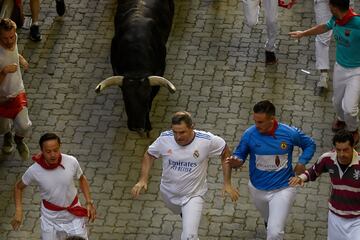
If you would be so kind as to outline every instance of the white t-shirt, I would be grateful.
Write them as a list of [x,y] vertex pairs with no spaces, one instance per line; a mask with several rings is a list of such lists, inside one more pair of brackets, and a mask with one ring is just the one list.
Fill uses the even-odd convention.
[[6,97],[7,98],[16,97],[20,92],[24,91],[24,87],[21,73],[19,61],[19,57],[17,43],[17,33],[16,36],[16,40],[15,49],[11,51],[11,50],[3,48],[0,44],[0,69],[1,69],[7,65],[15,63],[18,65],[17,71],[13,73],[8,73],[3,81],[0,85],[0,100],[4,101]]
[[148,153],[157,158],[162,157],[163,161],[163,169],[160,189],[164,195],[166,195],[171,203],[178,205],[184,205],[191,197],[198,196],[203,196],[207,190],[207,176],[208,158],[221,155],[226,144],[223,139],[208,132],[194,130],[195,134],[194,140],[189,144],[185,146],[178,145],[176,142],[172,131],[168,131],[164,132],[149,146]]
[[[65,169],[60,166],[52,170],[47,170],[40,166],[39,164],[35,163],[27,169],[22,178],[23,184],[28,185],[34,183],[39,186],[41,199],[44,199],[49,202],[61,207],[66,207],[71,204],[77,194],[77,190],[75,186],[74,179],[79,179],[83,173],[79,164],[75,157],[61,153],[62,157],[61,163]],[[67,211],[54,211],[46,209],[41,202],[41,215],[51,221],[62,223],[73,220],[75,216]]]

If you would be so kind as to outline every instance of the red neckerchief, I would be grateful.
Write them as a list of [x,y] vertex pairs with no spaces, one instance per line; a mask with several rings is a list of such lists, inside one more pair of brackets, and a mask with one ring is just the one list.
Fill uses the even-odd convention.
[[296,1],[293,1],[286,4],[284,0],[278,0],[278,6],[284,8],[289,9],[293,7],[294,4],[295,6]]
[[278,127],[278,123],[276,119],[274,119],[273,126],[266,134],[272,136],[276,135],[275,134],[275,132]]
[[32,157],[33,161],[37,162],[40,166],[47,170],[50,170],[55,169],[59,166],[60,166],[64,169],[65,169],[63,165],[62,166],[61,161],[62,159],[60,154],[59,161],[59,162],[55,164],[50,164],[45,161],[43,154],[39,153],[40,154],[35,155]]
[[84,217],[88,215],[88,213],[87,209],[81,206],[75,206],[78,202],[78,198],[76,195],[72,203],[67,207],[61,207],[47,201],[43,199],[43,203],[44,207],[50,210],[55,211],[61,211],[66,210],[72,214],[79,217]]
[[359,16],[359,14],[357,14],[352,10],[354,9],[350,8],[349,9],[345,15],[344,15],[342,19],[337,19],[335,20],[336,24],[339,24],[337,25],[343,26],[349,22],[354,16]]

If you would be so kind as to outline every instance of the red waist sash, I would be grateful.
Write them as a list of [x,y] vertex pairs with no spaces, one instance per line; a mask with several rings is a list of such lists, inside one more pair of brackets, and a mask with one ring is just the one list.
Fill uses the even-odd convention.
[[22,92],[17,95],[17,96],[6,101],[7,102],[0,103],[0,117],[6,118],[15,119],[18,113],[25,107],[27,107],[27,100],[26,93],[24,92]]
[[73,201],[70,206],[66,207],[61,207],[51,203],[43,199],[43,203],[44,207],[50,210],[55,211],[61,211],[66,210],[72,214],[79,217],[86,217],[87,215],[87,209],[83,207],[79,206],[75,206],[78,202],[78,198],[76,195]]

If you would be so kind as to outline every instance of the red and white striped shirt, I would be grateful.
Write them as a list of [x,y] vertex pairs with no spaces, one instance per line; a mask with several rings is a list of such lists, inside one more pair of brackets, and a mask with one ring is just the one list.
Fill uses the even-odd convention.
[[337,161],[336,151],[333,151],[323,154],[313,166],[300,175],[301,178],[306,181],[313,181],[324,172],[329,172],[332,187],[328,205],[329,203],[329,210],[340,217],[349,218],[360,217],[360,155],[354,150],[352,161],[345,171],[342,170]]

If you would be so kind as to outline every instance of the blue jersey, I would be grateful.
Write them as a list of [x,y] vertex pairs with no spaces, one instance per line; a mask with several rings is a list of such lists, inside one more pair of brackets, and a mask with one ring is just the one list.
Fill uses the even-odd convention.
[[288,186],[288,181],[290,177],[294,176],[292,165],[292,154],[295,145],[299,147],[303,150],[298,162],[304,165],[310,161],[314,154],[316,147],[314,140],[295,127],[291,127],[287,125],[279,123],[278,128],[275,130],[274,135],[268,135],[260,133],[255,126],[248,128],[244,133],[239,144],[234,152],[235,156],[244,161],[250,154],[249,165],[250,182],[258,189],[266,191],[280,189]]
[[356,16],[352,17],[350,21],[343,26],[336,24],[336,18],[333,16],[327,23],[326,25],[329,30],[332,29],[336,42],[336,62],[343,67],[347,68],[351,68],[360,67],[360,16]]

